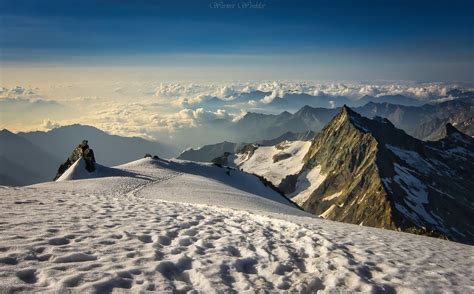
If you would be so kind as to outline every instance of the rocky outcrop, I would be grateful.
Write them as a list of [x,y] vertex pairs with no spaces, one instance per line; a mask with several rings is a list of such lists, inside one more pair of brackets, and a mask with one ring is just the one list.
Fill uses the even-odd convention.
[[89,172],[95,171],[95,158],[93,150],[89,148],[88,141],[84,139],[72,152],[71,154],[63,164],[61,164],[55,177],[54,180],[56,180],[72,165],[79,159],[82,157],[85,163],[85,169]]
[[232,155],[233,154],[229,152],[225,152],[223,155],[212,160],[212,163],[216,164],[214,165],[223,166],[228,165],[228,157]]
[[144,158],[151,158],[157,160],[161,159],[160,158],[159,156],[155,155],[152,156],[151,154],[147,153],[144,155]]

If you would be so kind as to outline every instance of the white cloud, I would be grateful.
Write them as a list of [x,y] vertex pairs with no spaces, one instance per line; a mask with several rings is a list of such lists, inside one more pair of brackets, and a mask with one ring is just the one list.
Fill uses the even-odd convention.
[[242,109],[239,114],[234,115],[234,118],[231,120],[234,122],[236,122],[243,118],[247,113],[246,111]]
[[252,107],[256,107],[258,103],[256,103],[258,102],[254,100],[250,100],[249,102],[248,100],[248,105]]
[[0,104],[4,107],[8,107],[8,111],[15,111],[15,107],[19,107],[18,111],[27,107],[31,108],[48,106],[57,107],[61,104],[54,100],[45,99],[40,95],[35,92],[34,89],[26,88],[20,86],[16,86],[11,88],[1,88],[0,95]]
[[268,95],[261,99],[261,102],[265,104],[267,104],[273,101],[275,98],[280,97],[280,98],[284,96],[286,91],[282,89],[276,89],[272,91],[270,95]]
[[49,119],[44,119],[43,122],[42,126],[44,130],[51,130],[57,128],[61,126],[62,125],[57,122],[53,121]]
[[220,97],[228,97],[234,95],[236,92],[233,88],[228,86],[225,86],[221,88],[220,93]]
[[[179,82],[175,83],[148,82],[140,82],[100,85],[104,88],[91,87],[87,84],[70,86],[46,88],[46,95],[38,89],[18,86],[12,87],[0,87],[0,103],[20,105],[28,105],[21,108],[27,110],[29,106],[48,105],[57,105],[56,100],[47,100],[42,97],[59,98],[60,103],[75,109],[74,113],[46,107],[41,108],[43,112],[35,116],[34,125],[39,130],[74,123],[88,124],[118,135],[153,138],[159,134],[169,135],[184,129],[194,128],[217,119],[238,120],[251,110],[259,109],[264,113],[266,105],[276,97],[282,97],[287,93],[304,93],[317,96],[328,96],[328,103],[333,96],[345,96],[351,99],[357,99],[365,95],[379,96],[400,94],[423,100],[439,100],[450,99],[446,93],[456,85],[429,83],[424,84],[416,83],[379,82],[375,83],[338,83],[291,81],[237,82],[223,82],[219,84],[203,84]],[[232,100],[242,93],[249,93],[257,90],[270,93],[261,100],[256,98],[243,103],[232,104]],[[213,109],[205,102],[215,97],[225,100],[231,105],[223,109]],[[15,127],[20,130],[21,121],[16,115],[10,119],[15,121]],[[25,119],[24,129],[32,129],[30,122]],[[0,106],[0,110],[5,112],[7,108]],[[127,95],[117,95],[124,92]],[[57,114],[64,113],[63,117]],[[68,96],[62,97],[66,92]],[[22,112],[28,114],[28,110]]]

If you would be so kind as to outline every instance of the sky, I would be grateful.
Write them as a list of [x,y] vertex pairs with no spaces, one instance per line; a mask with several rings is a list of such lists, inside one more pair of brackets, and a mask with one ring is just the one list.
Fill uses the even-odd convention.
[[[0,0],[0,127],[15,131],[48,130],[58,126],[76,123],[92,125],[114,134],[160,140],[177,138],[179,133],[199,126],[214,119],[236,120],[249,111],[269,112],[265,105],[288,91],[310,94],[346,95],[353,100],[368,95],[401,94],[423,100],[445,98],[447,90],[460,86],[472,88],[474,83],[474,2],[453,0],[447,1],[386,1],[216,0],[165,1],[85,0]],[[230,100],[242,93],[256,90],[268,91],[268,96],[263,99],[222,109],[212,109],[205,103],[212,97]]]
[[154,68],[157,76],[170,73],[170,80],[182,76],[186,79],[250,78],[255,79],[335,79],[339,80],[359,78],[372,79],[407,79],[421,81],[471,81],[474,75],[474,3],[470,1],[390,1],[297,1],[267,0],[257,1],[237,0],[119,1],[105,0],[96,1],[20,0],[10,1],[0,0],[1,32],[0,38],[1,56],[0,61],[5,70],[12,68],[11,75],[25,75],[25,67],[71,68],[99,66],[105,68],[113,67],[125,71],[129,68]]

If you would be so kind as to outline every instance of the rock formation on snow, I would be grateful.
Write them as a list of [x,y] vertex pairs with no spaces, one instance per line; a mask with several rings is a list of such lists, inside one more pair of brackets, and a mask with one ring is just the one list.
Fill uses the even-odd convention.
[[89,172],[93,172],[95,169],[95,158],[93,150],[89,148],[88,141],[84,139],[72,152],[71,154],[63,164],[61,164],[55,177],[54,180],[56,180],[72,165],[79,159],[82,157],[85,163],[85,169]]

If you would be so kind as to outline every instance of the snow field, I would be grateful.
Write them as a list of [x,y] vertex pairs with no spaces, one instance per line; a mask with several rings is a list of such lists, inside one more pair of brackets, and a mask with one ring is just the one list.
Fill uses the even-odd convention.
[[[474,280],[471,274],[474,266],[472,246],[425,237],[333,222],[312,217],[278,200],[255,184],[251,185],[261,196],[240,190],[236,183],[224,181],[241,179],[239,174],[220,178],[221,170],[206,164],[198,167],[185,162],[155,162],[148,160],[141,160],[121,167],[134,177],[110,177],[40,184],[32,187],[16,188],[0,187],[0,291],[64,291],[101,293],[127,291],[187,292],[194,290],[210,293],[233,292],[253,292],[259,289],[278,292],[284,291],[307,293],[339,291],[382,292],[474,292]],[[198,172],[206,171],[212,178],[196,176]],[[174,196],[174,202],[162,200],[170,193]]]

